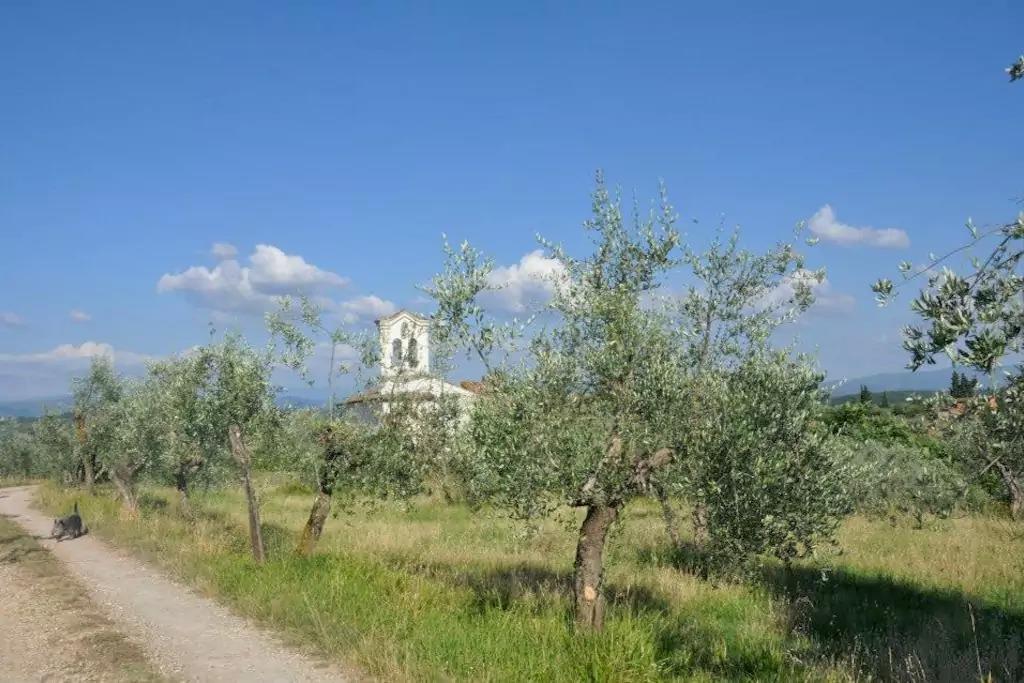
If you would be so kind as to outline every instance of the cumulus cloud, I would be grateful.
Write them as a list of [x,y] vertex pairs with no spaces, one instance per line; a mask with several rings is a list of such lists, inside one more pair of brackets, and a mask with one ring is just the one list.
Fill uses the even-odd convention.
[[525,311],[529,304],[544,301],[551,296],[565,272],[565,267],[560,261],[545,256],[540,249],[528,253],[521,258],[519,263],[495,268],[488,277],[488,284],[499,288],[486,294],[483,298],[485,304],[496,309],[516,313]]
[[69,312],[70,319],[74,322],[83,323],[88,322],[93,318],[90,314],[82,310],[78,309],[74,309]]
[[274,307],[278,296],[309,294],[346,286],[348,279],[310,264],[300,256],[287,254],[275,246],[260,244],[248,258],[248,265],[243,266],[233,258],[225,258],[212,269],[202,266],[193,266],[179,273],[162,275],[156,286],[159,292],[181,292],[196,305],[222,312],[230,311],[258,313]]
[[368,295],[351,299],[340,303],[338,309],[343,321],[347,323],[351,323],[361,320],[375,320],[391,314],[397,310],[397,306],[392,302],[373,295]]
[[215,257],[222,260],[227,259],[232,259],[236,257],[238,252],[236,247],[229,243],[217,242],[212,245],[211,250],[211,254]]
[[87,341],[80,344],[62,344],[48,350],[22,353],[0,353],[0,398],[10,400],[57,396],[69,393],[72,378],[85,374],[92,358],[102,356],[110,358],[121,372],[136,374],[141,372],[146,361],[153,360],[152,356],[136,352],[116,349],[110,343]]
[[131,364],[140,364],[153,358],[147,355],[128,351],[116,351],[112,345],[102,342],[86,341],[77,346],[73,344],[63,344],[47,351],[27,353],[0,353],[0,362],[9,363],[13,362],[36,363],[45,363],[80,360],[101,356],[110,357],[113,361]]
[[773,290],[766,297],[765,305],[778,305],[793,298],[797,287],[804,283],[810,288],[815,300],[808,312],[828,315],[837,315],[849,313],[855,308],[855,298],[851,295],[835,291],[830,281],[825,277],[819,281],[814,271],[800,270],[787,277]]
[[19,327],[23,327],[25,324],[24,320],[19,316],[11,312],[0,311],[0,326],[12,328]]
[[860,245],[883,248],[906,248],[911,244],[906,231],[894,228],[878,229],[870,227],[856,227],[838,221],[835,212],[831,206],[826,204],[817,211],[808,221],[808,227],[812,234],[827,242],[831,242],[844,246],[851,246]]

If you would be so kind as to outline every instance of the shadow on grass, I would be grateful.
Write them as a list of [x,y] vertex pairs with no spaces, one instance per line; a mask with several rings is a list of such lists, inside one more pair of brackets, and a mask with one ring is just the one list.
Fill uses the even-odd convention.
[[827,655],[852,660],[864,672],[889,680],[977,680],[989,675],[997,680],[1024,681],[1024,615],[972,601],[959,592],[928,589],[889,577],[861,575],[847,570],[833,571],[824,575],[820,569],[808,567],[779,568],[764,571],[764,583],[774,594],[787,598],[790,628],[811,636]]
[[[658,592],[637,585],[623,586],[613,581],[605,583],[604,593],[609,605],[608,628],[613,633],[617,620],[634,619],[650,633],[649,641],[660,670],[668,677],[686,677],[695,673],[710,674],[717,680],[792,680],[804,666],[789,656],[789,649],[777,639],[744,639],[741,634],[746,627],[742,610],[738,612],[725,605],[720,611],[713,606],[695,613],[682,610]],[[556,571],[538,564],[524,563],[489,569],[443,563],[412,562],[393,556],[389,564],[470,590],[473,596],[472,607],[482,616],[493,610],[510,611],[538,615],[549,614],[552,609],[561,613],[567,634],[572,631],[572,577],[569,571]],[[599,650],[608,646],[601,641],[594,641]]]
[[[888,680],[959,681],[987,679],[1014,681],[1024,680],[1024,615],[972,600],[959,591],[927,588],[892,577],[864,574],[845,569],[824,570],[820,567],[771,565],[761,570],[757,580],[769,593],[785,601],[785,627],[795,635],[808,636],[815,643],[819,657],[852,665],[863,675]],[[643,548],[638,555],[640,563],[669,565],[699,575],[709,560],[694,544],[684,544],[675,551],[662,548]]]

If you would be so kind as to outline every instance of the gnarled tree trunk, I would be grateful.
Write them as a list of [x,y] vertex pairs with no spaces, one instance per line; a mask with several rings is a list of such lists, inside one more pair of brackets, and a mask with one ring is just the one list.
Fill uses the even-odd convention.
[[175,487],[178,493],[180,511],[186,515],[190,514],[191,509],[190,507],[188,489],[188,479],[186,470],[186,466],[183,464],[179,466],[178,470],[175,474]]
[[243,487],[247,499],[251,547],[254,560],[258,563],[263,563],[265,559],[265,554],[257,496],[251,479],[251,456],[244,442],[240,427],[232,424],[229,428],[229,438],[233,457],[240,468]]
[[330,512],[332,501],[332,492],[322,486],[318,490],[307,522],[300,537],[296,553],[303,556],[308,556],[312,553],[322,533],[323,527]]
[[605,607],[603,591],[603,553],[608,533],[619,512],[619,505],[592,504],[587,509],[587,513],[580,530],[574,567],[573,585],[575,609],[575,623],[578,630],[585,632],[596,632],[602,630]]
[[703,501],[699,500],[694,504],[692,515],[693,532],[695,545],[700,547],[706,544],[709,535],[707,517],[707,509]]
[[91,455],[86,452],[86,446],[87,436],[84,415],[76,412],[74,417],[76,441],[76,448],[83,468],[84,478],[84,483],[88,492],[91,494],[95,479],[94,466]]
[[652,488],[661,506],[667,532],[674,548],[679,548],[681,544],[676,514],[666,490],[662,485],[655,483]]
[[133,480],[133,473],[122,472],[115,468],[110,471],[110,478],[121,496],[124,513],[129,519],[137,519],[139,515],[139,506],[137,493],[136,493]]
[[1016,520],[1021,518],[1024,511],[1024,488],[1012,470],[999,460],[995,464],[1001,475],[1007,488],[1009,500],[1011,517]]
[[324,437],[324,453],[322,467],[317,478],[317,493],[308,519],[299,540],[296,553],[303,556],[307,556],[311,554],[319,540],[325,523],[331,509],[334,484],[336,480],[336,465],[341,453],[332,441],[329,432]]

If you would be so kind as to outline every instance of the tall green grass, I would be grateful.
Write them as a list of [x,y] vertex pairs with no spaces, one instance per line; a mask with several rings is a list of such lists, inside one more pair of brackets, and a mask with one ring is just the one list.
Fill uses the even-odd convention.
[[788,570],[770,566],[761,578],[747,584],[713,585],[677,568],[656,507],[643,503],[633,506],[610,542],[607,576],[611,599],[605,632],[585,638],[572,634],[567,590],[575,539],[573,514],[565,524],[544,523],[531,534],[499,516],[430,500],[419,501],[407,509],[391,504],[346,509],[330,521],[315,557],[295,558],[291,551],[311,498],[286,482],[263,490],[265,530],[271,561],[258,568],[248,555],[244,502],[234,490],[197,495],[191,520],[178,514],[171,490],[146,488],[141,520],[123,520],[112,497],[43,487],[40,499],[47,508],[64,509],[77,497],[93,531],[121,546],[136,549],[242,613],[274,626],[297,644],[386,680],[844,680],[867,678],[922,680],[972,680],[991,673],[996,679],[1019,680],[1024,673],[1022,637],[1024,622],[1024,538],[1015,525],[992,518],[953,520],[926,530],[855,518],[841,530],[842,553],[825,565],[805,563]]

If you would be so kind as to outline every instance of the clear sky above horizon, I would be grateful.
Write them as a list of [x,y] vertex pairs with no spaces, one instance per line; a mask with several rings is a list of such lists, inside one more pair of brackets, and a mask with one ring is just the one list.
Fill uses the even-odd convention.
[[982,225],[1007,220],[1018,212],[1024,84],[1009,84],[1002,70],[1024,50],[1024,2],[914,3],[580,3],[576,4],[412,3],[4,3],[0,17],[0,399],[59,394],[92,354],[110,350],[124,368],[204,342],[209,324],[256,333],[264,309],[276,294],[306,290],[333,302],[332,315],[360,326],[397,307],[424,308],[417,289],[441,264],[441,233],[476,244],[497,260],[511,289],[494,304],[510,311],[539,290],[528,276],[542,266],[535,233],[580,249],[595,169],[603,169],[610,183],[647,203],[663,179],[690,238],[700,243],[720,222],[741,227],[744,245],[757,250],[789,237],[793,224],[805,219],[822,241],[808,253],[808,265],[828,268],[819,303],[793,330],[833,378],[896,370],[906,362],[898,343],[909,297],[877,310],[868,287],[879,276],[895,277],[901,259],[917,263],[964,240],[967,217]]

